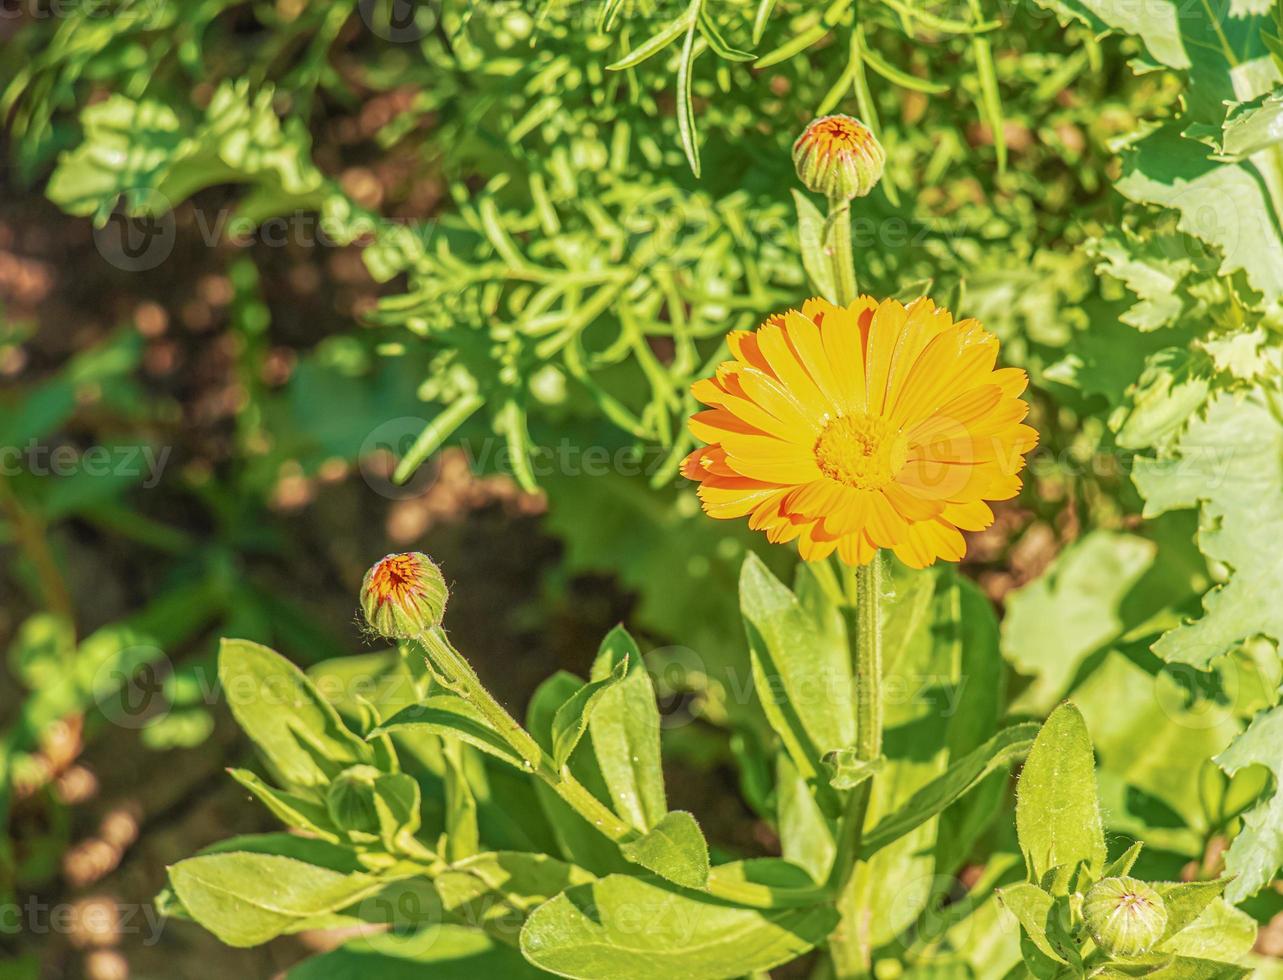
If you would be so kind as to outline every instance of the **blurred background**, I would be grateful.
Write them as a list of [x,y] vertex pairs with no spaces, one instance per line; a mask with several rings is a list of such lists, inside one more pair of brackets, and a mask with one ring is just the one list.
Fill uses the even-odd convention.
[[[453,591],[446,625],[501,701],[520,712],[536,683],[559,668],[585,673],[603,633],[622,620],[640,637],[664,699],[670,792],[730,853],[773,853],[771,827],[742,798],[736,768],[761,726],[733,679],[746,675],[734,580],[747,546],[785,572],[792,555],[705,517],[675,467],[687,449],[688,385],[720,357],[722,337],[806,296],[788,147],[812,114],[841,107],[878,127],[891,158],[884,187],[858,205],[854,235],[863,288],[880,295],[932,295],[1001,335],[1005,359],[1032,372],[1033,420],[1043,435],[1025,498],[1003,504],[994,527],[972,539],[965,568],[999,609],[1069,550],[1072,569],[1114,567],[1125,592],[1087,588],[1073,615],[1106,614],[1104,631],[1057,655],[1012,654],[1013,692],[1034,688],[1027,710],[1054,702],[1081,663],[1160,609],[1194,609],[1208,576],[1186,511],[1138,529],[1140,504],[1106,423],[1156,344],[1134,330],[1124,350],[1102,350],[1092,325],[1115,325],[1134,300],[1118,283],[1099,279],[1086,241],[1125,220],[1111,140],[1174,105],[1180,88],[1168,74],[1132,75],[1133,39],[1104,39],[1031,4],[977,4],[912,24],[896,4],[872,5],[857,30],[802,3],[721,3],[692,70],[672,47],[640,65],[608,69],[675,15],[665,2],[427,3],[196,0],[60,3],[20,0],[0,16],[0,113],[5,124],[0,209],[0,746],[0,978],[271,977],[320,938],[296,936],[253,950],[230,950],[190,923],[160,923],[151,904],[168,864],[226,836],[274,826],[223,771],[250,756],[218,697],[214,661],[219,636],[252,637],[306,666],[374,652],[355,620],[357,589],[368,564],[392,550],[422,549],[441,564]],[[1027,634],[1074,622],[1039,585],[1018,628]],[[1203,845],[1170,843],[1176,869]],[[1031,648],[1004,632],[1004,652]]]

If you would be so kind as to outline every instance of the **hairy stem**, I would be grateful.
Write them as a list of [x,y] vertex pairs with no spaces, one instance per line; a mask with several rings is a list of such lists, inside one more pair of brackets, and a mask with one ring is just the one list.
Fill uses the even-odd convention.
[[830,198],[826,229],[826,243],[832,266],[835,294],[832,298],[836,304],[846,306],[858,298],[858,288],[853,256],[851,233],[851,201],[839,198]]

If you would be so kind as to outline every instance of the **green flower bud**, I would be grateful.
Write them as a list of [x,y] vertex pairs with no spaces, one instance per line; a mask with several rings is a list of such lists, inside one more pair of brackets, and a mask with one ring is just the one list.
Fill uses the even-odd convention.
[[1148,883],[1129,877],[1105,878],[1090,888],[1085,897],[1083,913],[1086,926],[1096,944],[1109,956],[1134,956],[1148,951],[1160,940],[1167,926],[1167,912],[1161,897]]
[[812,121],[793,146],[793,158],[799,179],[810,190],[831,199],[848,200],[867,195],[881,179],[886,159],[885,151],[871,131],[857,119],[844,115],[831,115]]
[[365,619],[375,633],[391,639],[409,639],[421,636],[427,630],[442,623],[449,592],[441,571],[427,556],[417,552],[387,555],[367,572],[362,585],[361,604]]
[[326,799],[327,812],[336,826],[343,830],[367,834],[377,834],[380,827],[379,815],[375,803],[376,785],[381,773],[377,768],[367,765],[358,765],[346,769],[335,778],[327,790]]

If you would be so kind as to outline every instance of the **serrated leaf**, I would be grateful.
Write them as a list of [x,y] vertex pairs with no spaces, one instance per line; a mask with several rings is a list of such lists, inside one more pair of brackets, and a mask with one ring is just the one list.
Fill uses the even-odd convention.
[[1212,760],[1230,776],[1249,766],[1262,765],[1274,775],[1274,792],[1243,814],[1243,826],[1231,844],[1225,858],[1227,873],[1236,876],[1225,889],[1228,901],[1237,902],[1254,894],[1271,880],[1283,862],[1283,774],[1283,707],[1276,707],[1258,715],[1245,732]]
[[1199,549],[1210,559],[1233,569],[1229,581],[1204,596],[1204,617],[1165,633],[1152,649],[1167,662],[1189,664],[1202,670],[1245,639],[1262,634],[1277,640],[1283,637],[1283,608],[1275,599],[1277,584],[1283,575],[1283,552],[1260,545],[1283,534],[1283,502],[1277,490],[1283,483],[1283,424],[1260,393],[1242,399],[1223,393],[1212,401],[1204,418],[1193,419],[1173,454],[1161,459],[1137,459],[1132,477],[1144,499],[1147,518],[1169,510],[1194,507],[1200,508]]
[[1124,153],[1124,176],[1115,184],[1119,192],[1133,201],[1172,208],[1180,214],[1178,229],[1217,248],[1222,256],[1220,274],[1227,276],[1242,269],[1253,286],[1271,300],[1283,299],[1283,243],[1272,220],[1273,209],[1257,173],[1249,164],[1217,162],[1207,146],[1182,136],[1180,124],[1166,124],[1134,145]]

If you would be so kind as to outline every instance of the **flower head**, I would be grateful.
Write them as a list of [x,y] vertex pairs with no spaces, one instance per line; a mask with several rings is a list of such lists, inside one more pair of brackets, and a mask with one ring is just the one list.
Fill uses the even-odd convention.
[[1037,444],[1037,432],[1022,423],[1028,407],[1019,397],[1028,383],[1023,370],[995,367],[998,341],[972,318],[958,321],[924,297],[906,306],[895,300],[876,301],[866,296],[843,308],[819,299],[807,300],[802,309],[773,316],[755,332],[734,332],[727,339],[735,359],[721,363],[714,377],[696,382],[692,393],[710,408],[691,417],[691,431],[707,444],[684,459],[683,474],[698,482],[704,510],[715,518],[744,518],[775,542],[797,540],[803,559],[819,560],[836,551],[848,565],[868,563],[877,548],[891,548],[904,563],[921,568],[940,558],[958,561],[966,550],[961,531],[987,528],[994,516],[985,501],[1012,498],[1019,490],[1023,456]]
[[1161,939],[1167,926],[1168,914],[1162,898],[1148,883],[1129,877],[1105,878],[1091,887],[1085,898],[1083,908],[1084,920],[1093,939],[1100,948],[1112,956],[1135,956],[1148,951]]
[[886,158],[884,149],[870,130],[857,119],[844,115],[831,115],[812,121],[793,146],[793,158],[799,178],[807,188],[826,197],[846,200],[867,195],[881,178]]
[[395,639],[408,639],[420,636],[424,631],[441,624],[448,596],[448,591],[441,571],[426,555],[416,552],[387,555],[368,570],[364,578],[361,593],[362,612],[371,629],[382,636]]

